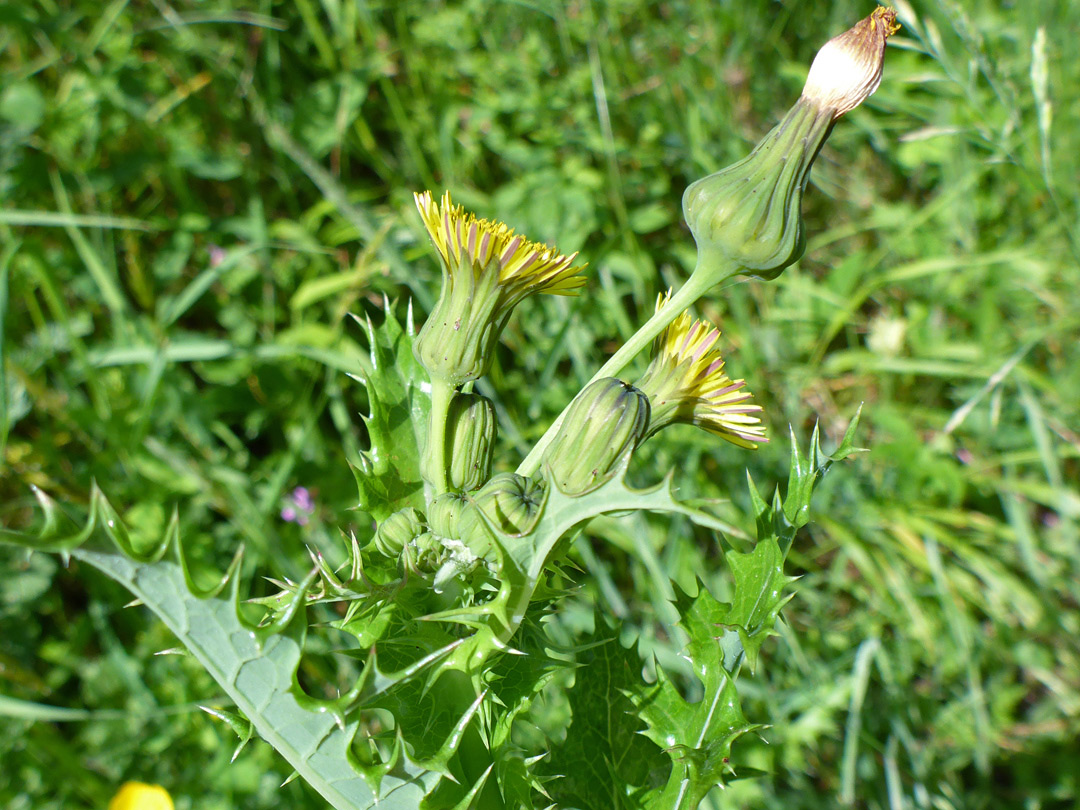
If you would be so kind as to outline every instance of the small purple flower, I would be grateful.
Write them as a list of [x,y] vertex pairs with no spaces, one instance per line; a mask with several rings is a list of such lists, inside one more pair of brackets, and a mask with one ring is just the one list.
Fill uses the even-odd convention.
[[220,246],[212,243],[209,247],[209,259],[211,268],[217,267],[223,262],[226,257],[226,250]]
[[296,487],[291,495],[289,504],[283,507],[280,514],[283,521],[295,523],[301,526],[307,526],[315,511],[316,507],[310,491],[305,487]]
[[300,486],[294,489],[292,495],[292,499],[296,506],[305,511],[310,512],[314,511],[314,503],[310,491],[305,487]]

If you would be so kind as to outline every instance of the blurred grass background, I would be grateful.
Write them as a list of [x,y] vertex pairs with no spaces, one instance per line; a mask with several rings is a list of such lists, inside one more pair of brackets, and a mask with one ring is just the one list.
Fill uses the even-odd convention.
[[[511,467],[571,394],[651,310],[656,293],[686,277],[694,256],[678,207],[686,183],[745,154],[795,100],[816,47],[872,10],[872,4],[613,0],[251,0],[16,0],[0,4],[0,521],[15,528],[34,522],[31,484],[77,506],[95,479],[138,532],[152,537],[176,507],[191,549],[216,564],[246,543],[251,573],[295,576],[306,569],[305,542],[340,556],[339,527],[367,533],[346,461],[362,444],[363,392],[347,377],[364,345],[346,312],[375,312],[383,294],[429,305],[438,274],[410,201],[413,190],[450,188],[457,201],[587,259],[593,281],[580,299],[528,301],[511,324],[486,393],[499,399],[505,467]],[[730,365],[764,403],[774,442],[751,455],[687,428],[648,452],[634,473],[647,481],[675,464],[684,495],[731,498],[730,518],[746,528],[744,469],[762,486],[786,479],[788,423],[805,437],[816,418],[833,440],[862,401],[865,455],[834,470],[817,500],[817,522],[793,548],[789,568],[803,578],[758,672],[741,682],[748,717],[773,727],[736,748],[736,763],[769,772],[713,792],[712,808],[1068,808],[1080,802],[1080,268],[1080,59],[1080,5],[1059,1],[898,3],[904,30],[891,42],[879,93],[840,122],[815,167],[806,202],[807,256],[775,282],[732,283],[698,307],[725,330]],[[194,707],[218,695],[212,682],[186,657],[152,655],[175,642],[115,585],[76,566],[0,550],[0,807],[101,809],[124,778],[164,783],[182,808],[322,807],[308,791],[266,745],[253,744],[230,766],[233,734]],[[678,522],[601,520],[579,544],[586,582],[577,603],[600,605],[663,655],[668,583],[721,571],[715,539]],[[319,509],[306,527],[279,518],[294,486],[313,490]],[[703,576],[723,593],[719,572]]]

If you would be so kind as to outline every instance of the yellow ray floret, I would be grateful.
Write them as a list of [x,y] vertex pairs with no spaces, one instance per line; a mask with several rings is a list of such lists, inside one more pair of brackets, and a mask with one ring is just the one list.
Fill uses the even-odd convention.
[[[652,401],[655,430],[670,422],[689,422],[712,432],[739,446],[756,449],[757,444],[769,441],[764,435],[765,428],[755,414],[762,412],[761,406],[750,403],[752,396],[746,388],[745,380],[731,380],[724,371],[725,363],[717,347],[720,331],[703,321],[693,321],[685,311],[677,317],[657,339],[651,364],[638,386],[648,393]],[[658,296],[657,312],[666,305],[671,292]]]
[[585,284],[585,278],[577,274],[585,267],[572,265],[578,253],[567,256],[546,245],[528,240],[503,223],[478,218],[460,206],[452,204],[449,192],[444,193],[440,203],[436,205],[430,191],[413,195],[426,229],[448,272],[452,274],[461,264],[463,257],[467,257],[471,265],[484,269],[498,261],[499,286],[527,293],[543,293],[569,295]]
[[135,782],[128,782],[123,784],[121,788],[111,800],[108,806],[108,810],[173,810],[174,804],[168,792],[161,786]]

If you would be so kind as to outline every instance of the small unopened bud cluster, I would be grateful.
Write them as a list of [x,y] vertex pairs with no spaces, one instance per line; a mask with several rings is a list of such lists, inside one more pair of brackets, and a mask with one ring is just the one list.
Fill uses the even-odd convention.
[[372,545],[381,556],[397,560],[404,569],[423,575],[434,574],[434,585],[440,587],[453,578],[480,568],[494,566],[498,557],[491,527],[503,535],[522,536],[531,532],[540,516],[546,499],[546,486],[544,480],[527,478],[511,473],[502,473],[492,477],[484,486],[472,493],[449,491],[439,495],[428,505],[426,513],[411,507],[404,508],[386,518],[377,528]]

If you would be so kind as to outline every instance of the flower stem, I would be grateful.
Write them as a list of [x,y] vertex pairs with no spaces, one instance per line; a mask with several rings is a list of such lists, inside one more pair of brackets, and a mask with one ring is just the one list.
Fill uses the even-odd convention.
[[[653,315],[596,373],[585,387],[599,379],[606,377],[615,377],[677,317],[720,281],[737,273],[738,268],[734,266],[720,268],[712,266],[718,259],[717,255],[699,254],[698,265],[684,285],[675,293],[664,307]],[[534,474],[539,467],[545,450],[554,438],[572,402],[564,409],[518,467],[517,474],[527,476]]]
[[431,398],[426,445],[421,467],[422,476],[433,489],[433,495],[438,495],[448,490],[446,448],[447,430],[446,426],[449,407],[455,393],[454,385],[433,376],[431,383]]

